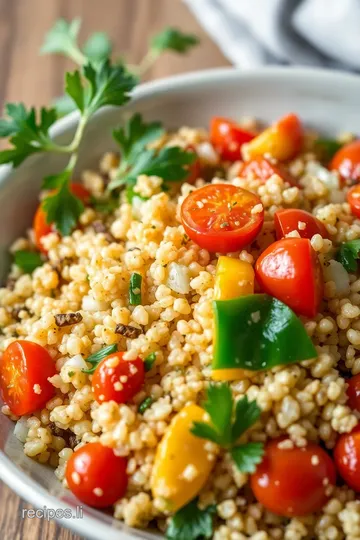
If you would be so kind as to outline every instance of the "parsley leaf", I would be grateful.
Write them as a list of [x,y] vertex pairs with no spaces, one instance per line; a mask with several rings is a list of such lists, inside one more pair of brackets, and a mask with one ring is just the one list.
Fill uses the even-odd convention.
[[105,60],[111,56],[112,50],[112,45],[111,41],[108,36],[105,32],[94,32],[89,38],[86,42],[83,47],[83,52],[88,59],[93,62],[100,62]]
[[69,22],[63,19],[57,20],[54,25],[46,35],[43,46],[41,48],[40,52],[43,54],[53,53],[57,54],[61,54],[71,59],[81,65],[86,61],[86,58],[80,50],[77,40],[81,25],[81,18],[77,18]]
[[342,264],[347,271],[353,273],[357,271],[358,265],[357,260],[360,259],[360,239],[354,240],[347,242],[341,244],[338,252],[336,257],[338,261]]
[[322,155],[322,156],[326,161],[330,161],[337,151],[341,148],[342,148],[343,144],[333,139],[320,138],[315,141],[315,145],[319,150]]
[[161,53],[165,51],[174,51],[178,53],[187,53],[190,49],[199,44],[199,39],[195,35],[191,34],[186,34],[175,28],[170,27],[153,37],[151,44],[151,49],[157,53]]
[[144,363],[145,371],[150,371],[152,368],[156,360],[156,353],[154,352],[152,352],[145,358]]
[[[213,426],[218,435],[218,444],[226,446],[231,443],[231,427],[233,408],[233,401],[231,391],[228,385],[225,384],[221,385],[217,385],[211,384],[207,391],[207,400],[203,405],[203,407],[210,417]],[[203,429],[210,426],[201,422],[197,423],[196,421],[195,426],[200,424]]]
[[105,214],[109,214],[111,213],[119,207],[119,202],[118,197],[100,198],[96,198],[92,196],[90,200],[91,204],[97,212],[103,213]]
[[175,515],[171,517],[166,533],[166,538],[169,540],[196,540],[204,538],[207,539],[212,537],[213,533],[213,515],[216,510],[215,504],[203,509],[199,509],[196,498],[175,513]]
[[230,450],[230,453],[234,462],[239,470],[244,473],[254,473],[258,464],[261,463],[264,452],[264,448],[262,443],[258,442],[248,442],[250,443],[243,444],[236,446]]
[[236,442],[242,434],[246,432],[259,418],[261,414],[261,410],[258,405],[256,401],[249,402],[248,398],[249,397],[245,396],[236,402],[235,409],[235,418],[232,427],[232,441]]
[[69,235],[77,223],[80,216],[84,209],[84,206],[80,199],[73,195],[69,187],[69,182],[63,182],[59,190],[54,194],[50,194],[43,200],[42,205],[43,210],[45,211],[47,223],[54,223],[58,231],[64,236]]
[[34,252],[25,250],[19,250],[14,253],[14,260],[15,264],[19,267],[26,273],[31,274],[35,269],[43,264],[43,261],[40,254],[38,252]]
[[97,352],[89,356],[85,361],[93,365],[90,369],[84,369],[82,370],[84,373],[91,374],[95,371],[99,363],[105,358],[111,354],[117,352],[118,348],[117,344],[113,344],[108,346],[101,349]]

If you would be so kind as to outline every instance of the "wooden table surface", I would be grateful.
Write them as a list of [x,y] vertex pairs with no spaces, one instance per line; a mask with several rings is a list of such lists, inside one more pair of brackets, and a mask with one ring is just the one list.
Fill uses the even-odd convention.
[[[130,63],[138,63],[146,51],[149,37],[166,26],[170,25],[177,26],[185,31],[197,33],[201,40],[201,45],[187,56],[164,55],[147,75],[146,79],[153,79],[187,71],[228,65],[227,61],[205,33],[181,0],[0,0],[0,109],[8,101],[22,101],[28,105],[40,105],[47,104],[55,97],[62,94],[64,72],[74,66],[61,57],[51,56],[37,56],[45,33],[59,16],[68,19],[80,16],[83,21],[81,36],[86,36],[94,30],[103,30],[109,33],[115,45],[115,52],[124,54]],[[52,522],[39,519],[21,519],[21,509],[31,507],[19,498],[4,484],[0,483],[0,540],[80,540],[80,537]]]

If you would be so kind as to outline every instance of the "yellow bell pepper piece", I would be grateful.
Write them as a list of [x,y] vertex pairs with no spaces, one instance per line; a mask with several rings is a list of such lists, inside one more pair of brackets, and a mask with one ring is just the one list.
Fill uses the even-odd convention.
[[248,378],[252,376],[258,372],[256,372],[239,368],[232,368],[224,369],[220,369],[212,370],[211,374],[211,378],[216,381],[221,381],[242,380]]
[[226,300],[246,295],[254,294],[254,270],[250,263],[229,257],[225,256],[220,256],[217,263],[214,292],[214,300]]
[[193,435],[190,431],[194,421],[205,421],[206,417],[205,411],[197,405],[187,405],[174,417],[157,449],[151,479],[151,488],[154,497],[163,499],[167,510],[174,512],[185,505],[196,496],[205,483],[215,463],[214,455],[209,453],[205,448],[207,441]]

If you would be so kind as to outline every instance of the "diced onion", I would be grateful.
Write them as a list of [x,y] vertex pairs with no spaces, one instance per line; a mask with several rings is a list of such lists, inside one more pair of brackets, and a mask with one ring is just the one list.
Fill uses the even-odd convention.
[[90,296],[84,296],[82,302],[82,309],[85,311],[95,312],[98,311],[104,311],[108,309],[108,303],[104,301],[101,301],[97,300]]
[[324,275],[325,281],[333,281],[335,284],[336,290],[339,294],[343,294],[348,292],[350,285],[349,275],[346,270],[340,262],[334,260],[330,260],[328,264],[324,269]]
[[318,163],[316,162],[309,162],[306,167],[307,173],[315,177],[326,185],[330,191],[333,190],[339,190],[340,187],[339,180],[337,173],[330,171]]
[[63,367],[66,366],[67,368],[71,368],[73,370],[78,370],[87,369],[88,367],[82,355],[78,354],[74,356],[65,361]]
[[23,443],[25,443],[28,435],[29,428],[27,424],[28,416],[23,416],[15,423],[14,434],[17,439]]
[[187,267],[173,262],[169,266],[169,270],[167,282],[168,287],[175,292],[182,294],[188,294],[190,291],[190,280],[189,271]]
[[205,162],[210,165],[217,165],[219,162],[219,156],[210,142],[205,141],[200,143],[196,146],[196,152],[201,159]]

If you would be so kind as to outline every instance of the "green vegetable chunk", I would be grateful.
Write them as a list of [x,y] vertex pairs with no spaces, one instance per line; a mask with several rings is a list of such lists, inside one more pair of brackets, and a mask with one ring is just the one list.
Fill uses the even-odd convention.
[[330,161],[332,158],[340,148],[344,145],[335,140],[331,139],[320,138],[315,141],[315,145],[320,151],[325,161]]
[[285,365],[317,357],[317,353],[301,322],[289,307],[276,299],[264,294],[256,294],[228,300],[220,300],[214,301],[215,322],[215,346],[212,369],[232,369],[237,368],[256,371],[269,369],[279,365]]
[[140,414],[142,414],[150,407],[153,402],[154,401],[152,397],[148,396],[150,397],[145,398],[140,404],[138,410]]
[[354,240],[348,242],[342,243],[337,254],[337,259],[344,267],[348,272],[355,273],[358,267],[358,262],[357,262],[360,257],[360,239]]
[[129,295],[129,301],[130,305],[134,305],[136,306],[141,304],[141,290],[142,276],[136,272],[132,273],[130,278]]
[[156,355],[153,351],[153,353],[151,353],[146,357],[144,361],[145,371],[150,371],[152,368],[156,360]]
[[37,267],[42,266],[43,262],[41,256],[38,252],[34,252],[25,250],[19,250],[14,253],[14,261],[16,265],[20,268],[26,273],[32,273]]
[[212,505],[204,509],[199,509],[196,498],[185,506],[176,512],[174,516],[171,517],[166,533],[166,538],[169,540],[196,540],[204,538],[211,538],[213,534],[213,515],[216,511],[215,505]]

